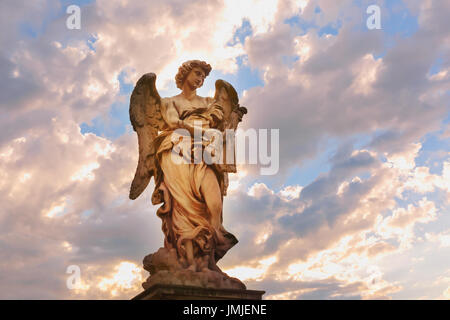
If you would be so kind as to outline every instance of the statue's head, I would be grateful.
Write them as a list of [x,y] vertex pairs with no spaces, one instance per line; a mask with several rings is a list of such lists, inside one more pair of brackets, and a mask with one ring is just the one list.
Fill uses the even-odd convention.
[[179,89],[182,89],[184,83],[188,77],[188,76],[193,78],[189,80],[198,88],[203,85],[203,81],[209,74],[211,70],[211,66],[204,61],[196,60],[190,60],[185,62],[179,67],[177,75],[175,76],[176,84]]

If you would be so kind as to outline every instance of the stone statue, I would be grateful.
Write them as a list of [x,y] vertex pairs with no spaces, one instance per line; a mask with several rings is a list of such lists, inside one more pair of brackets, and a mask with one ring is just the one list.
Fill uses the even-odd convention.
[[[198,286],[208,288],[222,288],[245,289],[245,285],[237,279],[230,277],[220,270],[216,262],[239,241],[223,227],[223,198],[226,194],[229,172],[236,172],[235,163],[208,163],[202,157],[199,161],[195,155],[201,154],[214,139],[204,133],[211,130],[224,136],[232,130],[233,134],[247,109],[239,106],[238,95],[232,85],[222,80],[217,80],[215,84],[216,91],[214,97],[202,97],[197,95],[196,90],[202,86],[205,78],[211,72],[211,66],[204,61],[190,60],[181,65],[175,78],[177,87],[183,91],[174,97],[160,98],[156,88],[156,75],[152,73],[145,74],[138,81],[132,93],[130,101],[130,117],[133,128],[137,132],[139,147],[139,159],[135,176],[131,186],[129,198],[135,200],[144,190],[153,176],[155,181],[155,187],[152,197],[152,204],[164,204],[157,210],[157,214],[162,220],[162,230],[165,236],[164,247],[144,258],[144,268],[150,272],[150,277],[143,284],[144,289],[156,284],[172,284]],[[214,151],[223,153],[222,159],[231,159],[224,154],[230,150],[224,145],[231,142],[224,138],[223,148]],[[201,134],[201,139],[195,139],[196,132]],[[234,140],[231,147],[234,156]],[[174,161],[187,159],[191,161]],[[188,147],[186,152],[186,140]]]

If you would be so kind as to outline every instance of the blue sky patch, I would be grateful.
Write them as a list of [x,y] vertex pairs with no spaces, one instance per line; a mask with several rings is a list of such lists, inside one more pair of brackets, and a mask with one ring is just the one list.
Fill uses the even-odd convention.
[[109,110],[108,114],[96,117],[97,118],[92,119],[91,124],[83,123],[79,126],[82,134],[90,132],[100,136],[112,139],[117,138],[125,133],[128,126],[131,126],[129,118],[129,99],[134,86],[133,84],[125,82],[126,72],[122,71],[118,76],[119,86],[120,84],[119,93],[120,101],[113,104]]
[[[299,35],[303,35],[307,33],[311,29],[315,29],[318,35],[321,37],[325,35],[338,35],[339,31],[342,26],[342,22],[339,20],[330,23],[325,26],[320,27],[313,21],[308,21],[304,19],[300,16],[297,15],[290,18],[284,20],[284,23],[289,25],[300,30],[296,33]],[[315,13],[321,13],[320,12]]]
[[232,46],[236,45],[239,41],[243,45],[247,36],[251,36],[253,34],[253,30],[249,20],[248,19],[244,19],[241,26],[237,29],[232,38],[227,44],[228,46]]
[[[399,0],[390,0],[384,2],[381,12],[381,24],[382,28],[387,34],[391,35],[398,35],[405,38],[410,37],[418,30],[419,26],[417,17],[412,15],[403,1]],[[385,17],[386,10],[383,10],[383,6],[388,10],[387,11],[387,16]]]
[[324,35],[332,35],[336,36],[338,34],[340,27],[341,29],[342,24],[340,20],[336,21],[338,22],[334,22],[327,25],[323,27],[318,30],[318,34],[320,37]]

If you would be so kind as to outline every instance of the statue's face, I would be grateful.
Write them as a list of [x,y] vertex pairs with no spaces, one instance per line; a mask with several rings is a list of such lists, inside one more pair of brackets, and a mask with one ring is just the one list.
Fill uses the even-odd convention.
[[203,70],[202,69],[198,67],[194,67],[190,72],[186,78],[185,82],[192,88],[195,89],[200,88],[203,84],[205,78],[205,74]]

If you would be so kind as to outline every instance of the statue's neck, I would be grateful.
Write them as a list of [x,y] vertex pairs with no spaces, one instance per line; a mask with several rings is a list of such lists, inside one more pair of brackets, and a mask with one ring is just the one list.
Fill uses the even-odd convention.
[[190,86],[186,84],[186,85],[183,86],[181,95],[188,100],[192,100],[193,99],[197,96],[196,91],[196,89],[188,87]]

